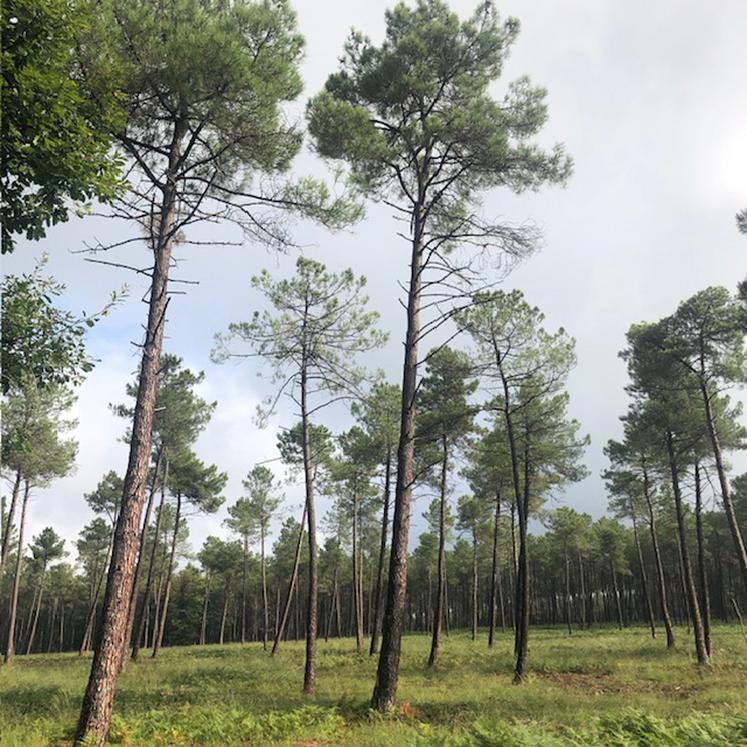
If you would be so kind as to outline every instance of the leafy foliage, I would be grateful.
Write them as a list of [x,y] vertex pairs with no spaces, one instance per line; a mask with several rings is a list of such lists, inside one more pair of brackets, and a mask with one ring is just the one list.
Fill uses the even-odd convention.
[[119,113],[111,86],[113,69],[102,75],[99,95],[94,96],[81,84],[74,47],[88,35],[97,10],[96,4],[82,0],[5,0],[0,13],[2,32],[2,74],[0,92],[3,103],[2,136],[0,140],[0,181],[3,197],[0,215],[2,226],[2,253],[13,251],[17,236],[23,234],[27,239],[36,240],[44,237],[48,226],[67,220],[70,210],[69,201],[111,200],[119,194],[122,160],[111,153],[111,131],[117,124]]

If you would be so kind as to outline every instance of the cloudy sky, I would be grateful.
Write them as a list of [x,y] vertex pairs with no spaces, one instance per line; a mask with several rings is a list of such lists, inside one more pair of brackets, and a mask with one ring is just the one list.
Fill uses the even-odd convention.
[[[733,286],[747,273],[747,238],[736,233],[734,214],[747,205],[747,91],[743,82],[747,63],[747,2],[722,0],[711,3],[670,0],[617,2],[592,0],[509,0],[499,4],[502,13],[520,18],[522,30],[504,74],[493,90],[500,97],[508,81],[525,74],[549,90],[550,120],[542,136],[543,143],[564,142],[575,161],[575,173],[567,187],[518,197],[496,190],[485,199],[485,214],[511,221],[532,220],[544,230],[543,248],[508,277],[504,286],[522,288],[530,302],[543,308],[549,327],[563,326],[577,338],[578,366],[570,378],[571,413],[593,439],[585,460],[592,476],[567,490],[559,500],[599,517],[607,502],[599,473],[604,466],[603,444],[620,433],[618,418],[626,408],[624,367],[617,357],[629,324],[670,314],[680,300],[709,285]],[[70,541],[92,516],[82,498],[109,468],[124,472],[127,448],[119,441],[124,424],[108,412],[107,403],[123,401],[124,386],[139,364],[132,341],[140,341],[147,308],[140,302],[146,287],[135,275],[87,263],[74,251],[95,240],[117,240],[123,227],[91,217],[56,227],[43,242],[22,244],[2,265],[6,274],[30,269],[40,252],[49,252],[49,271],[67,285],[66,305],[77,311],[101,308],[109,290],[130,283],[130,299],[90,334],[89,350],[100,362],[79,391],[76,409],[80,447],[76,473],[35,494],[30,510],[31,534],[51,524]],[[239,496],[241,478],[257,461],[275,459],[275,428],[292,424],[292,411],[285,405],[266,431],[258,431],[253,421],[255,406],[270,392],[254,361],[216,366],[209,358],[214,333],[233,321],[247,318],[259,303],[249,284],[251,275],[264,267],[283,275],[292,271],[295,255],[279,256],[247,243],[241,247],[180,248],[176,276],[200,282],[170,304],[166,349],[183,357],[187,366],[207,373],[202,395],[219,402],[215,416],[196,446],[199,456],[229,472],[228,502]],[[350,231],[333,235],[308,224],[297,224],[294,234],[306,253],[336,269],[349,267],[368,277],[371,304],[382,313],[381,325],[392,333],[387,347],[373,361],[399,382],[404,315],[397,301],[399,281],[406,277],[408,256],[388,209],[370,205],[366,220]],[[378,41],[383,36],[385,3],[378,0],[297,0],[300,26],[307,39],[304,97],[316,92],[336,65],[344,39],[353,25]],[[206,535],[222,532],[223,513],[190,519],[192,546],[197,549]],[[127,249],[110,259],[147,265],[144,250]],[[299,160],[298,171],[322,174],[325,169],[308,153]],[[286,514],[299,512],[301,490],[289,486]],[[349,425],[340,412],[330,412],[326,423],[335,430]],[[230,229],[213,228],[215,239],[238,239]],[[463,16],[472,12],[472,1],[451,2]],[[422,499],[413,512],[417,518],[425,507]],[[734,459],[742,470],[746,460]]]

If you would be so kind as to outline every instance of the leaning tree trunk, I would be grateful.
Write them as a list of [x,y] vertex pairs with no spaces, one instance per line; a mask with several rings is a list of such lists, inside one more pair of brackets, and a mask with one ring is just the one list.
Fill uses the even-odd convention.
[[682,500],[679,482],[678,466],[676,460],[672,433],[667,433],[667,447],[672,484],[675,501],[676,513],[683,569],[683,573],[686,590],[686,599],[689,605],[695,640],[696,652],[699,665],[706,666],[710,664],[708,651],[705,644],[702,620],[690,562],[682,504]]
[[644,496],[646,500],[648,510],[650,531],[657,575],[657,582],[663,622],[665,627],[668,649],[674,648],[675,642],[673,627],[668,604],[665,574],[658,539],[655,512],[649,487],[648,473],[644,466],[643,477]]
[[4,661],[7,665],[13,661],[14,653],[17,610],[21,571],[23,556],[24,537],[27,507],[30,490],[29,480],[25,480],[21,509],[15,570],[11,590],[6,645]]
[[706,649],[709,656],[711,655],[711,641],[710,600],[707,577],[704,538],[702,520],[702,490],[699,464],[696,463],[694,476],[696,501],[695,508],[696,534],[697,538],[700,597],[702,608],[704,639]]
[[224,601],[221,618],[219,640],[219,644],[224,645],[225,629],[230,594],[229,589],[229,583],[227,580],[226,585],[224,592]]
[[392,708],[396,697],[401,651],[401,641],[404,628],[407,578],[408,544],[414,463],[414,452],[416,429],[416,401],[418,357],[418,342],[420,334],[420,317],[423,252],[422,240],[423,226],[422,205],[418,204],[413,214],[413,234],[410,279],[407,306],[407,329],[404,348],[400,434],[397,455],[397,472],[387,599],[382,630],[382,641],[372,702],[373,709],[385,712]]
[[42,568],[39,584],[38,593],[38,597],[34,614],[32,618],[32,622],[27,642],[26,655],[32,654],[31,653],[38,624],[43,594],[43,586],[46,569],[46,564],[44,564]]
[[448,456],[446,435],[441,435],[442,455],[440,486],[439,521],[439,541],[437,570],[436,604],[433,619],[433,629],[430,653],[427,666],[432,667],[437,663],[440,651],[440,642],[442,621],[444,614],[445,588],[445,539],[446,483]]
[[89,747],[103,747],[110,729],[115,691],[123,653],[138,544],[140,521],[146,489],[152,442],[152,427],[158,374],[168,300],[167,288],[174,237],[173,228],[177,215],[176,171],[181,157],[181,144],[187,130],[186,123],[180,120],[175,123],[169,155],[169,162],[153,244],[154,258],[147,325],[130,444],[129,460],[124,482],[123,494],[104,600],[102,622],[74,741],[78,743],[86,742]]
[[730,484],[723,461],[723,455],[712,409],[711,398],[704,381],[700,380],[707,428],[714,456],[722,497],[724,509],[739,563],[744,586],[747,591],[747,552],[742,534],[739,527],[733,503]]
[[155,569],[156,557],[165,502],[166,483],[168,479],[169,462],[166,458],[164,469],[164,474],[161,486],[161,493],[159,507],[157,513],[153,536],[153,542],[149,560],[148,573],[144,592],[137,616],[139,620],[137,633],[132,643],[132,661],[137,661],[144,638],[147,615],[146,609],[150,599]]
[[633,527],[634,538],[639,566],[642,590],[645,598],[646,611],[651,632],[652,638],[656,639],[656,629],[653,609],[646,570],[642,551],[635,512],[631,510],[631,515]]
[[378,636],[381,612],[381,602],[383,570],[385,558],[388,527],[388,521],[390,494],[391,460],[391,448],[388,448],[385,467],[384,494],[380,543],[374,597],[374,605],[372,619],[371,641],[368,655],[374,655],[378,649]]
[[209,598],[211,575],[209,571],[206,572],[205,590],[203,602],[202,616],[201,623],[199,643],[201,646],[206,644],[207,619]]
[[161,446],[157,451],[152,483],[149,492],[145,515],[141,528],[139,545],[132,587],[124,645],[121,667],[124,668],[127,658],[127,651],[132,642],[132,638],[137,606],[137,596],[143,562],[143,554],[145,550],[148,527],[150,523],[156,490],[163,457],[164,450]]
[[[275,654],[282,638],[286,627],[293,598],[294,590],[297,584],[298,571],[300,563],[300,559],[302,548],[302,544],[307,513],[307,505],[305,502],[299,529],[294,558],[294,562],[281,618],[275,634],[271,655]],[[338,625],[338,636],[340,635]]]
[[617,577],[617,572],[613,562],[610,558],[610,569],[613,586],[613,590],[615,601],[618,624],[619,630],[623,630],[624,626],[619,587]]
[[93,641],[96,618],[96,613],[99,599],[103,585],[104,579],[106,577],[111,560],[115,535],[116,521],[116,516],[111,527],[111,532],[105,561],[100,573],[97,577],[94,591],[88,613],[84,634],[79,652],[79,655],[90,649]]
[[181,515],[181,495],[178,491],[175,499],[177,499],[174,530],[167,572],[165,589],[159,625],[152,652],[151,658],[155,658],[158,654],[162,645],[163,638],[166,624],[173,578],[173,574]]
[[16,508],[22,480],[21,470],[17,469],[14,479],[10,503],[4,529],[2,536],[2,544],[0,548],[0,573],[1,575],[10,544],[11,533],[13,529]]
[[[499,569],[498,562],[500,519],[500,493],[496,492],[493,530],[490,598],[489,616],[488,623],[489,627],[488,638],[488,646],[492,647],[494,643],[494,639],[496,623],[497,597],[497,591],[499,583]],[[502,615],[502,628],[504,624]]]

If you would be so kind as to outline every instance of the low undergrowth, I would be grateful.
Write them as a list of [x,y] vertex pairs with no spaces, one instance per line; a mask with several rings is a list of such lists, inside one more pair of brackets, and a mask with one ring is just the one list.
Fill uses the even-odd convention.
[[[377,665],[375,659],[355,652],[353,640],[320,641],[317,694],[310,698],[300,694],[303,668],[303,643],[288,643],[272,658],[254,644],[163,649],[161,657],[128,665],[119,683],[111,739],[112,744],[161,747],[203,745],[311,745],[487,747],[747,747],[747,644],[737,628],[717,627],[714,636],[714,667],[699,673],[690,651],[692,642],[681,629],[677,649],[667,652],[663,640],[652,640],[643,629],[586,631],[569,636],[559,629],[532,630],[529,681],[518,687],[511,684],[511,635],[500,636],[493,650],[456,632],[445,640],[438,667],[427,669],[428,638],[413,635],[405,638],[397,712],[385,717],[369,711],[368,703]],[[12,667],[0,669],[0,747],[22,747],[69,744],[90,662],[74,654],[18,657]]]

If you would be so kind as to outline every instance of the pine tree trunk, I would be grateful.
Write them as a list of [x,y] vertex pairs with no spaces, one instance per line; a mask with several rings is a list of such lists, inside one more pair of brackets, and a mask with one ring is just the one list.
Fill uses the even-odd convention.
[[27,640],[26,655],[32,654],[31,653],[38,623],[40,613],[43,594],[43,588],[44,576],[46,569],[46,565],[43,565],[38,591],[38,597],[35,612],[32,618],[31,628]]
[[477,550],[477,533],[473,528],[473,568],[472,591],[472,639],[474,642],[477,638],[478,622],[478,573]]
[[210,587],[211,575],[209,571],[206,574],[205,590],[204,594],[201,625],[199,642],[201,646],[206,644],[207,620]]
[[384,494],[381,527],[381,532],[374,598],[374,605],[372,619],[372,625],[369,655],[374,655],[378,650],[378,638],[382,606],[382,589],[383,573],[386,551],[390,495],[391,469],[391,447],[387,451],[385,467]]
[[2,545],[0,548],[0,576],[1,574],[10,544],[10,539],[14,524],[15,513],[22,480],[21,470],[17,469],[14,479],[10,503],[4,529],[2,536]]
[[401,651],[401,639],[405,624],[405,613],[407,578],[408,545],[414,465],[414,453],[416,429],[416,405],[418,354],[418,342],[420,334],[421,270],[423,259],[423,207],[418,203],[413,214],[413,234],[407,310],[407,329],[404,348],[400,434],[397,455],[397,470],[389,574],[384,619],[382,627],[382,641],[371,707],[382,712],[389,711],[394,705],[397,689]]
[[656,639],[656,630],[654,614],[643,555],[641,546],[636,517],[635,513],[631,511],[635,542],[642,588],[645,600],[646,610],[652,637]]
[[225,629],[229,599],[229,592],[228,585],[227,583],[224,592],[224,601],[221,618],[219,641],[220,645],[224,645]]
[[169,560],[167,569],[165,589],[160,620],[154,646],[151,654],[151,658],[155,658],[158,654],[162,645],[166,624],[169,606],[178,537],[181,515],[181,494],[177,492],[176,497],[177,501],[176,505],[175,522]]
[[[491,579],[490,594],[488,644],[489,648],[494,645],[494,639],[496,623],[497,599],[498,587],[500,583],[499,570],[499,543],[500,521],[500,492],[496,492],[493,530],[492,551]],[[501,599],[501,609],[502,629],[506,628],[503,610],[503,604]]]
[[[141,529],[137,558],[131,591],[126,633],[124,640],[124,649],[120,668],[124,668],[127,658],[127,651],[129,646],[133,645],[132,639],[135,620],[138,607],[138,590],[142,568],[143,554],[145,550],[148,527],[151,519],[155,495],[158,485],[158,479],[161,469],[164,451],[163,447],[158,447],[152,482],[148,497],[145,516]],[[142,616],[142,607],[140,612]]]
[[269,613],[267,584],[266,573],[265,546],[265,530],[263,521],[260,534],[260,551],[261,573],[262,592],[263,604],[263,650],[267,651],[268,643]]
[[448,456],[446,435],[442,435],[441,440],[442,451],[441,462],[439,515],[439,543],[437,565],[436,603],[433,618],[432,636],[431,647],[428,662],[429,667],[434,666],[437,662],[440,651],[441,626],[444,615],[445,583],[445,540],[446,480]]
[[570,575],[570,560],[568,554],[567,547],[564,547],[564,554],[565,578],[565,609],[566,623],[569,636],[572,634],[572,613],[571,598]]
[[617,617],[619,629],[622,630],[624,626],[619,587],[618,584],[616,568],[610,559],[610,567],[613,586],[613,590],[615,601]]
[[163,479],[161,485],[161,493],[159,507],[157,513],[150,556],[145,588],[139,612],[137,616],[139,620],[137,634],[132,642],[132,661],[137,661],[143,640],[147,643],[145,632],[146,614],[146,607],[149,603],[150,599],[155,569],[155,564],[165,503],[166,484],[168,480],[169,466],[168,457],[165,462]]
[[684,580],[686,588],[686,599],[690,608],[690,615],[693,627],[695,639],[696,653],[699,665],[704,666],[709,666],[709,655],[705,645],[703,626],[690,563],[683,512],[678,470],[675,454],[672,433],[667,433],[667,447],[672,484],[674,494],[683,570]]
[[245,644],[246,640],[246,597],[247,587],[246,583],[247,577],[247,566],[249,550],[248,547],[248,536],[244,534],[243,541],[242,572],[241,623],[241,645]]
[[700,598],[703,620],[703,628],[705,648],[709,656],[711,655],[711,623],[710,600],[706,567],[705,549],[702,522],[702,490],[699,464],[696,463],[694,476],[696,501],[695,506],[695,513],[698,554],[698,564],[700,588]]
[[59,603],[59,599],[55,598],[52,605],[48,628],[48,644],[46,650],[47,654],[52,652],[55,628],[56,621]]
[[657,574],[657,580],[662,617],[665,627],[668,649],[674,648],[675,643],[674,632],[668,605],[666,583],[663,564],[658,539],[655,513],[649,487],[648,473],[644,465],[643,474],[644,497],[647,503],[649,518],[649,525]]
[[154,256],[148,318],[130,444],[129,460],[124,482],[123,495],[104,600],[102,622],[74,741],[79,744],[86,740],[87,747],[102,747],[106,740],[111,723],[114,695],[123,654],[139,534],[139,530],[151,455],[153,417],[168,298],[168,277],[174,240],[173,227],[177,214],[176,170],[181,157],[181,143],[187,131],[186,122],[179,120],[174,123],[166,180],[162,190],[160,214],[152,241]]
[[5,664],[11,664],[14,656],[15,644],[16,622],[21,571],[23,558],[25,523],[30,487],[28,480],[26,480],[24,486],[19,527],[16,561],[16,565],[11,588],[9,612],[6,645],[4,660]]
[[304,532],[304,524],[306,520],[307,507],[305,502],[299,529],[294,558],[294,562],[282,614],[274,639],[271,655],[275,654],[285,631],[293,598],[293,593],[297,583],[298,572],[302,547],[302,543]]
[[[707,429],[713,452],[721,491],[724,509],[739,563],[744,586],[747,591],[747,551],[737,519],[731,494],[731,488],[724,464],[720,440],[717,432],[711,404],[711,396],[707,389],[705,382],[701,376],[701,390],[704,406]],[[703,364],[701,359],[701,369]]]
[[359,653],[363,647],[363,623],[361,617],[361,590],[359,580],[360,573],[358,551],[358,526],[359,520],[358,497],[357,492],[353,497],[352,545],[352,567],[353,589],[354,622],[356,642],[356,649]]
[[530,485],[529,434],[525,433],[525,442],[523,493],[518,503],[518,512],[520,539],[519,550],[519,566],[517,575],[516,594],[516,614],[517,618],[515,647],[516,653],[516,662],[514,674],[514,683],[521,683],[524,678],[526,660],[528,649],[529,613],[529,571],[528,548],[528,520]]
[[578,554],[579,582],[580,587],[579,592],[580,622],[580,629],[582,630],[588,627],[587,622],[586,596],[585,579],[583,559],[580,550]]
[[306,355],[304,350],[301,379],[301,399],[303,462],[304,468],[306,509],[308,525],[309,559],[309,578],[306,617],[306,651],[303,688],[304,694],[313,694],[315,690],[316,671],[318,598],[318,586],[316,516],[314,500],[314,478],[310,445],[307,400]]
[[64,647],[64,633],[65,629],[64,624],[64,604],[61,604],[60,611],[59,627],[59,631],[58,652],[61,653]]

